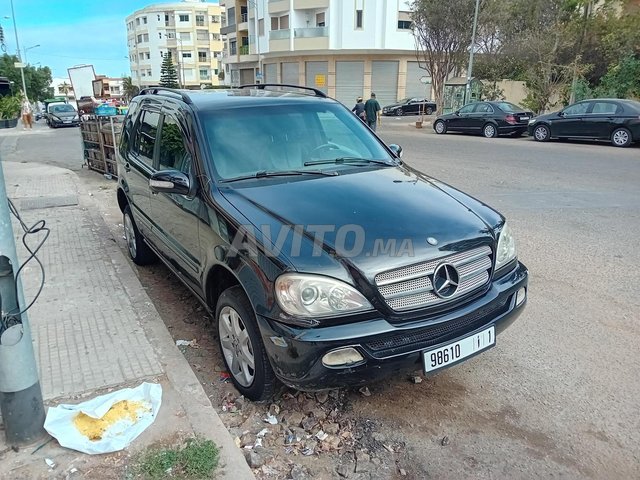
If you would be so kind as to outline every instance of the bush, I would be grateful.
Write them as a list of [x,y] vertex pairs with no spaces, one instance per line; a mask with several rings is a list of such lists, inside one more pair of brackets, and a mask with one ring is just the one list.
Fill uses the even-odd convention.
[[19,117],[21,109],[21,100],[19,96],[7,96],[0,98],[0,119],[14,119]]

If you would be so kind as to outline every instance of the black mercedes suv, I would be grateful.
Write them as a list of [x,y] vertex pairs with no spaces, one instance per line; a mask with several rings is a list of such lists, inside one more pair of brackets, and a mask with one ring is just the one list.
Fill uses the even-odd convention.
[[221,92],[190,92],[157,88],[145,90],[131,102],[119,147],[119,179],[117,197],[121,209],[129,253],[135,263],[142,266],[159,258],[187,285],[215,318],[221,353],[237,389],[252,400],[269,399],[278,381],[308,391],[362,384],[393,374],[421,369],[428,374],[460,362],[495,345],[497,335],[522,312],[527,299],[528,270],[517,259],[513,235],[504,218],[485,204],[415,169],[401,160],[402,148],[386,144],[338,102],[315,89],[283,85],[252,85]]

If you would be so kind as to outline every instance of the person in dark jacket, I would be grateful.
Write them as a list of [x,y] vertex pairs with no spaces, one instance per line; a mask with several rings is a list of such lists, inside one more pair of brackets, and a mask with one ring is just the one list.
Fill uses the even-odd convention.
[[355,105],[352,109],[352,112],[359,118],[364,122],[366,121],[365,114],[365,105],[363,101],[363,98],[359,97],[358,97]]

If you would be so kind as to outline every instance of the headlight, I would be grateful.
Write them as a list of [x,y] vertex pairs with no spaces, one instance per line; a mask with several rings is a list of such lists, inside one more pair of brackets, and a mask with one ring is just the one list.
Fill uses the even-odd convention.
[[60,121],[62,120],[58,117],[54,115],[51,115],[52,120],[59,121]]
[[276,298],[281,308],[290,315],[300,317],[322,317],[342,315],[372,309],[371,305],[363,295],[351,286],[343,282],[327,277],[315,275],[293,274],[282,274],[275,282]]
[[530,119],[528,123],[530,124],[528,125],[530,125],[536,122],[536,120],[537,119],[533,118],[531,119]]
[[77,115],[76,114],[73,118],[74,122],[75,121],[79,120],[79,116]]
[[496,264],[495,269],[497,270],[511,262],[517,255],[516,246],[514,237],[507,223],[505,223],[499,235],[498,245],[496,255]]

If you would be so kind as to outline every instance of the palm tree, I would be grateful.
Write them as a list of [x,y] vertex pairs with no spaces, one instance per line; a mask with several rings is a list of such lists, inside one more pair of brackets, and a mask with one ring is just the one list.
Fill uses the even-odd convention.
[[125,96],[128,102],[139,93],[139,87],[133,84],[132,78],[129,76],[123,78],[123,88]]
[[64,82],[58,85],[58,90],[66,96],[72,88],[72,86],[65,81],[62,81]]

